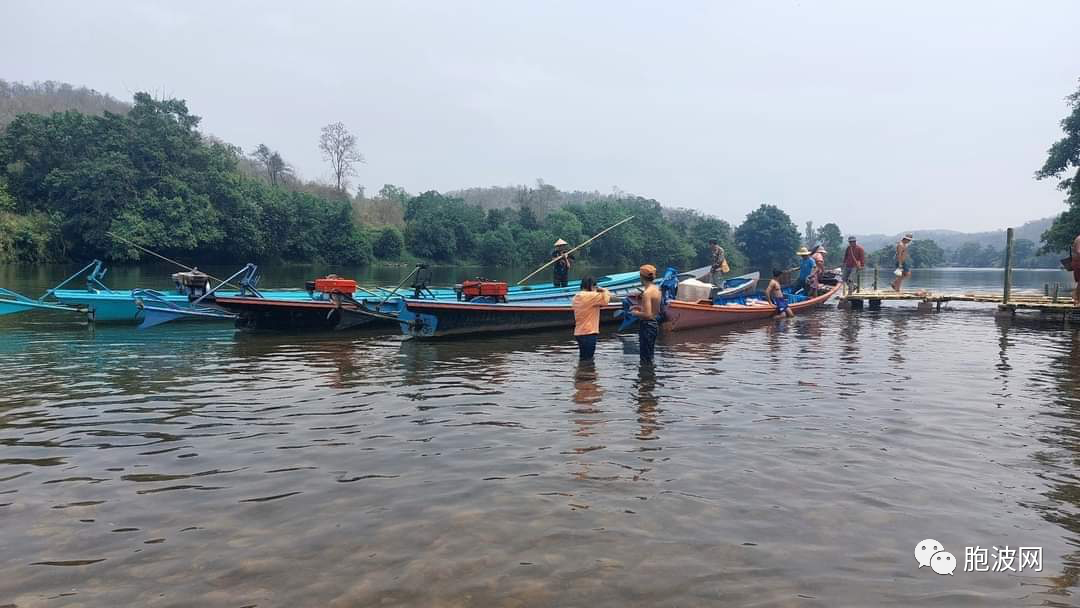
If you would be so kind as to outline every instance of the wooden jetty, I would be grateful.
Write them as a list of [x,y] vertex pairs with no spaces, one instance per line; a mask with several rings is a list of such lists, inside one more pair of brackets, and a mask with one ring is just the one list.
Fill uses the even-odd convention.
[[959,302],[988,303],[996,304],[999,312],[1011,316],[1019,310],[1036,311],[1046,314],[1061,314],[1065,321],[1080,321],[1080,307],[1073,306],[1070,290],[1055,286],[1052,290],[1048,284],[1042,293],[1032,291],[1014,292],[1012,288],[1012,256],[1014,232],[1010,227],[1007,232],[1005,273],[1002,293],[972,292],[957,293],[943,292],[934,292],[923,290],[909,291],[879,290],[876,284],[876,270],[874,288],[869,290],[858,290],[840,297],[840,308],[850,310],[861,310],[865,307],[871,310],[880,310],[882,301],[913,301],[918,303],[918,309],[922,311],[940,310],[943,303]]

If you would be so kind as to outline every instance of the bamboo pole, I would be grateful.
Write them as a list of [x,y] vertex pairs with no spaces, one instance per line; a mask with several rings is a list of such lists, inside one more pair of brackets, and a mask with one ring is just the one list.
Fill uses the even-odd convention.
[[1003,283],[1003,304],[1008,304],[1010,296],[1012,284],[1012,261],[1014,241],[1014,228],[1007,228],[1006,241],[1005,263]]
[[561,258],[567,256],[592,242],[609,231],[633,219],[636,216],[631,216],[609,227],[572,249],[554,258],[517,282],[516,284],[520,285],[540,272],[553,264]]
[[[195,272],[197,269],[189,267],[176,261],[155,252],[139,245],[125,238],[110,232],[106,232],[107,235],[133,247],[141,251],[166,261],[190,272]],[[240,290],[240,287],[234,284],[226,282],[207,273],[203,273],[210,279],[217,281],[219,283],[229,285]]]

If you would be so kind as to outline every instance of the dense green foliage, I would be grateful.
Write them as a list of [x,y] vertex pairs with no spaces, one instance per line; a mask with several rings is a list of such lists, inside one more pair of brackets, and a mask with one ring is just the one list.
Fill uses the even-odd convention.
[[1068,251],[1074,238],[1080,233],[1080,89],[1065,99],[1071,111],[1060,123],[1065,136],[1050,147],[1047,159],[1042,167],[1036,174],[1037,179],[1060,178],[1058,188],[1066,193],[1067,210],[1055,219],[1054,223],[1043,235],[1044,251]]
[[773,205],[762,204],[759,208],[748,214],[744,222],[735,230],[735,240],[738,247],[748,258],[752,266],[766,270],[788,268],[794,264],[795,252],[800,245],[801,239],[798,229],[785,212]]
[[[635,267],[643,263],[684,268],[708,264],[708,238],[719,238],[730,249],[729,262],[734,268],[744,261],[734,245],[730,227],[726,222],[686,210],[665,210],[657,201],[636,197],[567,204],[539,216],[532,207],[483,209],[459,198],[431,191],[407,199],[404,204],[405,242],[410,253],[422,258],[445,262],[473,260],[492,265],[540,265],[548,260],[556,240],[560,238],[576,246],[608,227],[632,215],[635,219],[613,230],[574,255],[581,260],[593,264]],[[400,191],[387,185],[382,191],[400,197]]]
[[156,100],[140,92],[127,116],[107,112],[100,117],[71,111],[49,115],[21,114],[13,120],[0,137],[0,177],[14,201],[14,211],[40,230],[32,244],[9,237],[5,227],[4,240],[14,242],[9,258],[34,260],[44,238],[47,258],[61,259],[139,260],[144,254],[107,235],[112,232],[170,255],[189,259],[239,262],[254,259],[312,260],[325,259],[347,264],[365,263],[371,259],[371,243],[352,221],[352,207],[346,200],[327,200],[309,193],[286,190],[245,176],[236,168],[241,154],[235,147],[204,139],[196,128],[199,121],[180,100]]
[[404,250],[404,239],[400,231],[395,226],[386,226],[380,230],[375,240],[373,247],[373,252],[376,257],[387,260],[395,260],[401,257]]
[[[1005,263],[1005,250],[996,248],[991,245],[983,247],[976,243],[967,243],[952,251],[948,252],[948,261],[950,265],[961,267],[1003,267]],[[1057,268],[1059,256],[1052,254],[1040,254],[1035,242],[1029,239],[1020,239],[1014,240],[1013,251],[1013,268]]]

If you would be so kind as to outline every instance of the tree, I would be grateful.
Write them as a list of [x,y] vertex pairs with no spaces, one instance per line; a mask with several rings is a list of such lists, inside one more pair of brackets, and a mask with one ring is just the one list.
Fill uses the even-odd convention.
[[270,163],[273,153],[269,147],[264,144],[259,144],[252,152],[251,154],[254,160],[262,166],[267,173],[267,179],[273,183],[273,174]]
[[759,208],[749,213],[744,221],[735,231],[736,245],[749,259],[752,266],[761,269],[785,269],[793,262],[794,254],[800,243],[800,236],[798,230],[787,214],[774,205],[762,204]]
[[505,225],[484,234],[480,239],[479,252],[480,259],[484,264],[492,266],[509,266],[513,265],[517,257],[515,242],[511,231]]
[[816,233],[814,229],[812,220],[805,223],[804,242],[805,246],[809,248],[815,246],[815,242]]
[[952,261],[954,265],[962,267],[976,267],[981,264],[982,248],[980,244],[973,242],[964,243],[964,244],[955,251],[952,257]]
[[1069,250],[1073,240],[1080,232],[1080,89],[1066,98],[1067,105],[1072,110],[1059,124],[1066,135],[1049,147],[1047,159],[1042,167],[1035,175],[1036,179],[1061,178],[1057,187],[1066,193],[1067,211],[1056,218],[1051,227],[1042,236],[1044,252]]
[[927,239],[921,240],[913,240],[909,246],[909,252],[913,266],[919,268],[929,268],[940,267],[945,264],[945,252],[935,241]]
[[373,254],[380,259],[393,260],[399,259],[404,249],[404,239],[400,231],[396,228],[392,226],[387,226],[381,230],[373,245]]
[[278,152],[274,151],[268,159],[267,167],[272,185],[278,185],[283,176],[287,175],[292,173],[292,169],[283,159]]
[[337,190],[342,191],[347,187],[347,178],[356,174],[355,164],[365,162],[362,154],[356,149],[357,143],[355,136],[348,131],[342,122],[335,122],[322,127],[319,143],[319,147],[323,154],[323,158],[330,163]]
[[817,238],[820,243],[824,245],[827,251],[826,260],[826,265],[833,266],[839,265],[842,260],[843,254],[843,236],[841,231],[836,224],[831,222],[822,226],[817,232]]

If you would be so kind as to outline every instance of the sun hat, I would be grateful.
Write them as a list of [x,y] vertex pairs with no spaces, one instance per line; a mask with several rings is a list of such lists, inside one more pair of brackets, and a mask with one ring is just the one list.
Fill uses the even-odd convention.
[[554,246],[558,247],[559,246],[565,246],[569,244],[561,238],[554,243]]
[[903,240],[913,240],[913,234],[909,232],[904,235]]
[[849,236],[848,238],[848,242],[856,242],[856,240],[857,240],[855,236]]
[[810,255],[810,253],[805,246],[801,246],[795,253],[797,255],[802,256],[806,255]]
[[656,268],[652,265],[646,264],[639,267],[639,273],[644,276],[648,276],[650,278],[656,278]]

